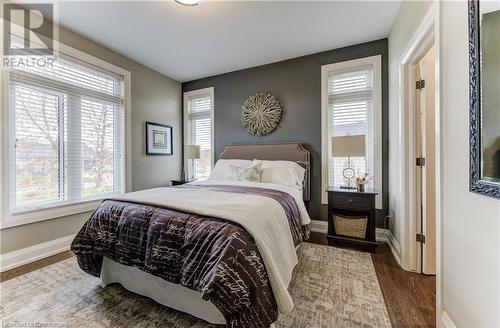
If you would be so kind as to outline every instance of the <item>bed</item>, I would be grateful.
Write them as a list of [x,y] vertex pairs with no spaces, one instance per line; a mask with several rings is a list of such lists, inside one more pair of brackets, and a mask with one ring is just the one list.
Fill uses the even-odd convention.
[[[293,302],[287,289],[297,260],[296,249],[308,235],[309,218],[305,205],[310,195],[310,154],[300,143],[254,144],[226,146],[209,180],[168,188],[157,188],[124,194],[103,201],[78,233],[71,247],[83,271],[100,278],[103,286],[118,282],[128,290],[151,298],[163,305],[185,312],[214,324],[224,324],[229,327],[269,327],[277,318],[279,312],[288,313],[293,310]],[[267,176],[263,183],[251,179],[255,167]],[[303,175],[288,177],[285,173],[299,172],[298,165],[302,168]],[[221,178],[217,174],[225,174],[232,171],[231,179]],[[290,179],[298,179],[295,184],[285,183]],[[241,166],[227,164],[242,162]],[[241,179],[234,180],[234,173]]]

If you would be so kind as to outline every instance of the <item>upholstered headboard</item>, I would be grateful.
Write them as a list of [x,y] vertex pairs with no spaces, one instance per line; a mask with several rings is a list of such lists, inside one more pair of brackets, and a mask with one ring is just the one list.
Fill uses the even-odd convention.
[[310,152],[299,143],[276,143],[274,144],[241,144],[227,145],[221,153],[220,156],[221,159],[244,159],[251,160],[255,159],[266,160],[282,160],[300,162],[304,162],[306,165],[306,170],[304,179],[303,196],[304,201],[310,201]]

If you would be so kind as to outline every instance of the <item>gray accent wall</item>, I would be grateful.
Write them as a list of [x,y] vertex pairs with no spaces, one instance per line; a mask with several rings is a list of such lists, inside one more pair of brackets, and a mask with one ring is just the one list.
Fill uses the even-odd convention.
[[[378,212],[377,227],[383,227],[383,217],[387,214],[388,204],[388,39],[379,40],[323,52],[214,76],[182,83],[183,92],[214,86],[215,100],[215,158],[217,158],[226,144],[249,143],[302,142],[312,154],[311,191],[311,202],[309,208],[311,218],[326,220],[327,215],[326,206],[321,206],[321,66],[328,64],[377,55],[382,55],[382,99],[383,181],[383,210]],[[278,128],[268,136],[257,136],[249,134],[241,125],[240,117],[241,107],[246,98],[259,91],[269,92],[276,95],[280,100],[284,113]]]

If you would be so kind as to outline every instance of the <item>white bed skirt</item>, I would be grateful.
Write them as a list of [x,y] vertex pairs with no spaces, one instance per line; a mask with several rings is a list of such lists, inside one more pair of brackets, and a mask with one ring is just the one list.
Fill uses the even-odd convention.
[[213,324],[227,324],[221,312],[209,301],[202,300],[200,293],[177,284],[173,284],[158,277],[142,271],[134,267],[124,265],[116,262],[108,258],[104,257],[100,278],[103,286],[113,283],[119,283],[126,289],[140,295],[148,297],[163,305],[192,315]]

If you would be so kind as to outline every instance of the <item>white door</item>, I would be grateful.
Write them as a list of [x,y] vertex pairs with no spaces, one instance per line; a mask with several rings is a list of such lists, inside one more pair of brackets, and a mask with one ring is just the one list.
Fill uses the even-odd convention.
[[436,270],[436,237],[435,233],[436,211],[435,140],[435,68],[434,70],[435,58],[434,47],[432,47],[415,67],[415,75],[417,78],[415,82],[416,90],[416,98],[417,132],[416,141],[417,157],[423,158],[423,164],[417,168],[417,203],[422,205],[417,207],[418,217],[417,215],[417,230],[425,239],[425,241],[421,240],[417,249],[420,266],[420,271],[425,274],[435,274]]

